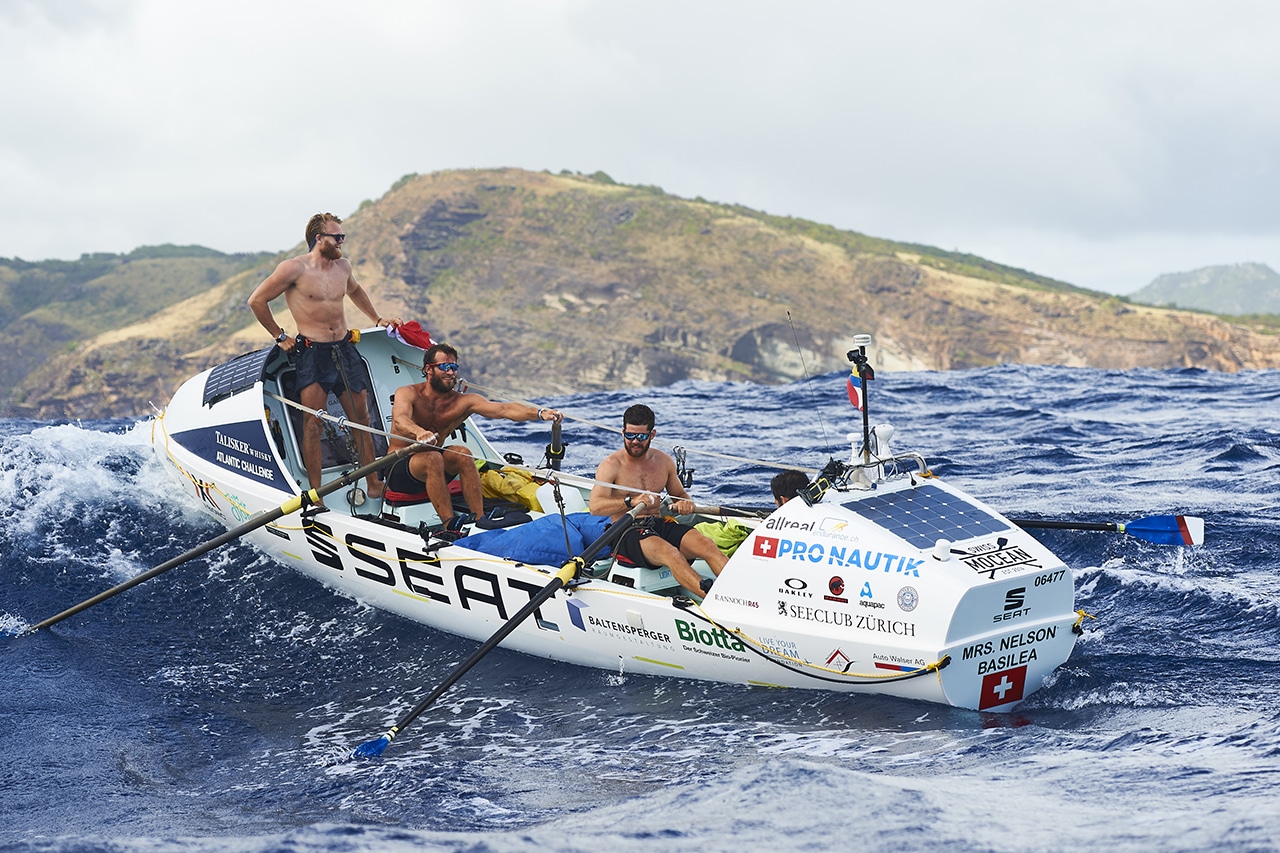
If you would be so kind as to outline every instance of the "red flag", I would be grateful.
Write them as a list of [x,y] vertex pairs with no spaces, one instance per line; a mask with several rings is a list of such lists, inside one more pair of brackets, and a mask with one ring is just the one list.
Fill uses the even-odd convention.
[[402,342],[424,350],[432,346],[434,342],[427,330],[423,329],[419,323],[411,320],[397,326],[388,333]]
[[860,388],[859,384],[855,384],[854,377],[851,373],[847,381],[847,394],[852,405],[858,410],[862,411],[862,404]]

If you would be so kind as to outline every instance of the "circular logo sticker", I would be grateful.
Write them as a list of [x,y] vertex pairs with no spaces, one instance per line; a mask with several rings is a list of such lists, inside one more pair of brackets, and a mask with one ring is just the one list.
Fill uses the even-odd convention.
[[919,600],[917,591],[912,586],[906,586],[899,590],[897,597],[897,602],[900,609],[905,612],[911,612],[917,607]]
[[838,576],[833,576],[829,582],[829,588],[832,595],[838,596],[842,594],[845,587],[843,579]]

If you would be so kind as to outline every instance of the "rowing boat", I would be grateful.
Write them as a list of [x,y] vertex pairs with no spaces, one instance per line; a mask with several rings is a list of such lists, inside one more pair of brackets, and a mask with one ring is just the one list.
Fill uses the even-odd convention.
[[[685,522],[738,525],[740,543],[703,601],[690,599],[667,571],[620,566],[606,556],[573,566],[568,581],[503,638],[502,647],[535,656],[618,672],[691,678],[734,684],[884,694],[984,711],[1005,712],[1043,685],[1071,654],[1085,616],[1075,608],[1072,571],[1043,544],[991,507],[934,475],[921,455],[891,451],[888,425],[868,426],[865,376],[860,389],[864,420],[862,441],[851,443],[848,461],[831,460],[800,498],[758,515],[705,506]],[[182,489],[229,528],[239,525],[248,541],[280,562],[362,602],[473,641],[490,637],[605,531],[606,521],[583,512],[594,481],[547,466],[526,468],[501,454],[469,420],[443,444],[465,443],[480,465],[523,471],[556,497],[510,511],[511,527],[498,517],[478,520],[455,542],[438,535],[439,519],[429,503],[395,506],[368,498],[351,477],[356,455],[349,425],[332,395],[328,411],[312,412],[297,405],[293,366],[286,352],[274,347],[238,357],[187,380],[153,423],[153,446]],[[378,452],[385,452],[395,390],[419,377],[422,351],[378,329],[363,332],[355,344],[371,379],[371,429]],[[324,418],[323,479],[333,491],[323,512],[310,505],[299,448],[303,418]],[[865,368],[865,345],[849,359]],[[270,523],[249,524],[275,507]]]

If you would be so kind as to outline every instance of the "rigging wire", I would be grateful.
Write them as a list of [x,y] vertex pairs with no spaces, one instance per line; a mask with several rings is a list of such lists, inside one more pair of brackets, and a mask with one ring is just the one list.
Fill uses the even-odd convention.
[[789,325],[791,329],[797,352],[800,358],[811,400],[811,407],[816,414],[822,431],[824,443],[829,455],[831,446],[829,438],[817,399],[812,386],[812,378],[809,372],[792,318],[791,311],[786,312]]

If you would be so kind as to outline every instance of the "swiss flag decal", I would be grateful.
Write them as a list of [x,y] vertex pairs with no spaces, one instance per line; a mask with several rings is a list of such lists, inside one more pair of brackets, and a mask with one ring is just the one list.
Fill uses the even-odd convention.
[[753,555],[756,556],[772,558],[776,557],[779,543],[779,539],[770,537],[757,536],[754,543],[753,551]]
[[1027,670],[1027,666],[1021,666],[988,674],[983,677],[978,709],[983,710],[1023,699]]

